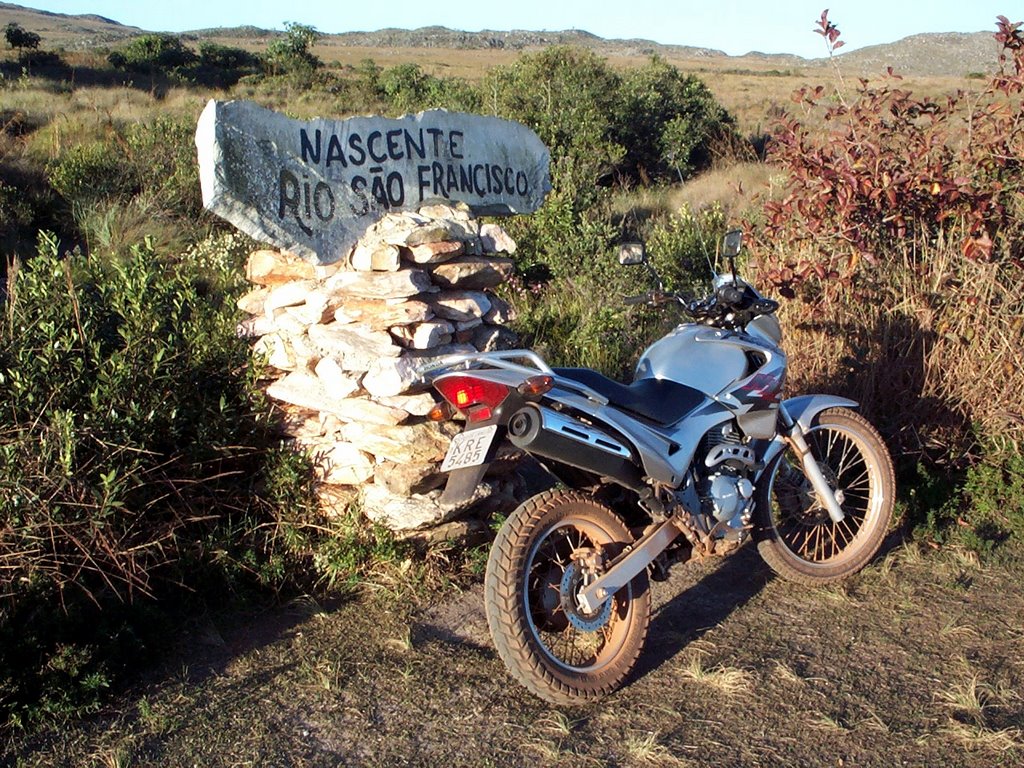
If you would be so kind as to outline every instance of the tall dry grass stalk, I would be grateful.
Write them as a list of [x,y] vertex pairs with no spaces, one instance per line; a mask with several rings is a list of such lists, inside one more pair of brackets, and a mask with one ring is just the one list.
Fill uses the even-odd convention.
[[864,280],[847,289],[823,284],[821,293],[784,303],[781,313],[790,357],[790,392],[827,391],[857,399],[869,416],[877,422],[895,451],[923,454],[933,458],[954,459],[970,447],[976,429],[989,438],[1019,447],[1024,441],[1024,412],[1019,393],[1024,390],[1024,368],[1020,364],[1024,342],[1024,299],[1019,288],[1024,280],[1024,267],[1010,259],[995,263],[964,260],[954,242],[921,246],[893,256],[867,273]]

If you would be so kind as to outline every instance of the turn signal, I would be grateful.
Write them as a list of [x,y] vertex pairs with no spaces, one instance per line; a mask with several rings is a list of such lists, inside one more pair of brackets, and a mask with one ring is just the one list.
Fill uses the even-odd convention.
[[427,420],[435,422],[441,422],[449,420],[453,415],[453,408],[446,402],[441,402],[434,406],[427,414]]
[[524,397],[528,399],[537,398],[545,394],[552,389],[555,380],[549,375],[536,375],[528,378],[517,387],[518,392]]

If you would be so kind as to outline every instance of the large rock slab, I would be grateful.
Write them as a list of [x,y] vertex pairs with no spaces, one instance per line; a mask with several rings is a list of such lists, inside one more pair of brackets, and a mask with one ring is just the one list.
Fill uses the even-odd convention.
[[475,289],[482,289],[495,287],[505,281],[512,275],[514,267],[511,259],[495,257],[485,257],[463,256],[434,266],[432,273],[433,281],[444,288]]
[[422,351],[410,351],[404,356],[397,358],[381,359],[371,366],[361,382],[364,389],[377,399],[382,400],[406,393],[423,385],[421,368],[450,355],[474,353],[478,351],[475,347],[465,344],[453,344]]
[[323,356],[329,356],[335,359],[344,371],[357,372],[369,370],[372,365],[382,358],[398,357],[401,353],[401,348],[394,345],[392,338],[387,332],[374,330],[358,324],[345,324],[333,322],[327,325],[316,325],[309,328],[308,335]]
[[407,298],[423,292],[437,291],[426,272],[416,269],[404,269],[392,272],[341,272],[326,281],[323,287],[329,292],[346,294],[363,298],[382,299]]
[[291,373],[267,386],[267,395],[274,399],[303,408],[335,415],[344,422],[357,422],[387,426],[397,425],[408,417],[408,413],[402,410],[379,404],[363,398],[339,397],[328,391],[321,380],[314,373],[298,370]]
[[377,426],[370,428],[354,422],[343,426],[340,435],[342,440],[357,446],[358,448],[379,458],[402,464],[435,462],[439,463],[443,460],[453,435],[448,431],[432,421],[408,426],[381,427]]
[[320,481],[329,485],[358,486],[368,481],[374,475],[374,464],[372,458],[351,444],[337,442],[323,449],[314,451],[312,456],[315,474]]
[[465,322],[484,317],[490,311],[492,304],[491,300],[486,293],[475,291],[445,291],[434,297],[430,305],[434,313],[441,318],[457,322]]
[[362,233],[389,211],[416,210],[429,203],[463,202],[475,214],[530,213],[539,207],[550,188],[548,152],[534,132],[523,125],[497,118],[435,110],[398,118],[356,117],[345,120],[294,120],[247,101],[210,101],[199,119],[196,135],[204,206],[259,241],[270,242],[317,264],[331,264],[346,255]]
[[334,312],[334,319],[340,323],[359,323],[375,330],[381,330],[397,326],[408,325],[425,321],[433,317],[433,311],[429,305],[419,300],[397,301],[379,300],[340,296],[339,304]]

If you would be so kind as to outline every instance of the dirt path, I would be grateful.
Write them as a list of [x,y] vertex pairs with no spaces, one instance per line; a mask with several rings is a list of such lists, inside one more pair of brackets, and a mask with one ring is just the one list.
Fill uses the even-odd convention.
[[677,568],[668,584],[654,584],[656,613],[639,673],[627,688],[596,705],[572,710],[555,710],[511,684],[489,642],[481,604],[481,585],[437,595],[427,604],[414,605],[385,590],[329,609],[306,601],[232,625],[211,622],[151,684],[142,685],[118,702],[119,710],[45,735],[8,753],[12,764],[28,766],[504,766],[1024,766],[1024,561],[981,568],[971,555],[898,547],[845,586],[808,590],[772,577],[752,550],[719,562]]

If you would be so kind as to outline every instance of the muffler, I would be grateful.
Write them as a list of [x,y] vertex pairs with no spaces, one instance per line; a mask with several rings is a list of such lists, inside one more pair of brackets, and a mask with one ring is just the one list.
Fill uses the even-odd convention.
[[528,404],[512,415],[507,426],[509,441],[518,448],[538,457],[548,458],[614,481],[628,488],[639,491],[645,488],[639,470],[632,460],[632,452],[620,442],[601,430],[534,404]]

